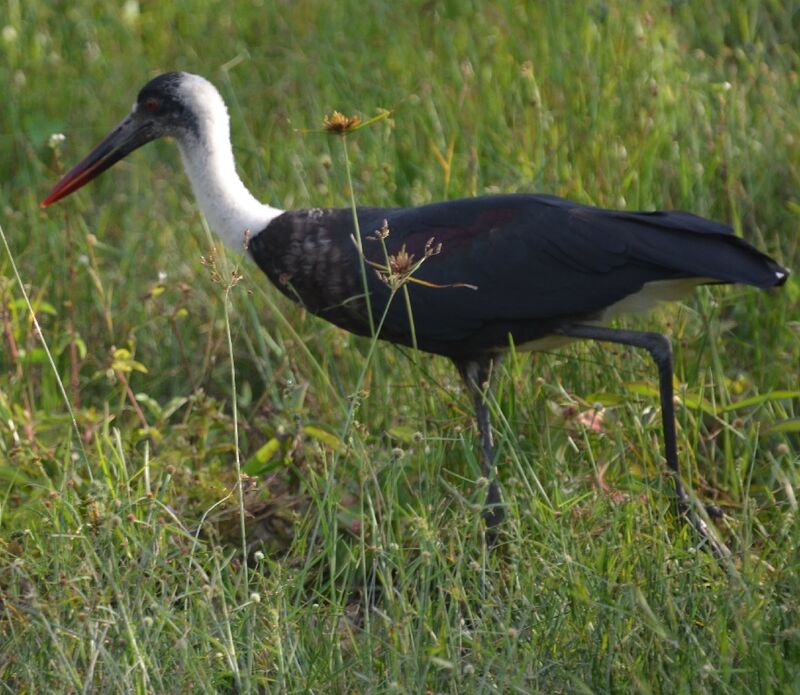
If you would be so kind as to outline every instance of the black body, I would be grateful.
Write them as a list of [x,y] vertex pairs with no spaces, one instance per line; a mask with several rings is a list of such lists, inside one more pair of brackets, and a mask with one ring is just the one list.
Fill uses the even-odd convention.
[[[508,195],[458,200],[407,209],[359,208],[358,216],[366,259],[385,267],[384,249],[373,237],[387,222],[389,234],[384,243],[393,256],[403,247],[418,260],[423,256],[428,240],[441,245],[441,252],[427,259],[412,277],[443,287],[408,282],[418,348],[461,361],[494,354],[509,347],[509,335],[517,346],[558,332],[563,326],[599,319],[606,308],[641,290],[647,282],[693,278],[712,283],[743,283],[765,288],[783,283],[786,272],[771,259],[734,235],[728,226],[682,212],[622,212],[589,207],[547,195]],[[310,209],[283,213],[248,242],[253,259],[281,291],[316,315],[360,336],[370,333],[351,209]],[[410,346],[412,339],[407,308],[399,296],[389,306],[380,338]],[[374,324],[378,326],[391,293],[372,266],[366,266]],[[478,289],[451,285],[467,283]]]

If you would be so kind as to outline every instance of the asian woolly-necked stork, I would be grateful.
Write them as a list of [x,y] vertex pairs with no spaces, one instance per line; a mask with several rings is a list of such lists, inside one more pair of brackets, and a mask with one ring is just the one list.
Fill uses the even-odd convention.
[[[130,114],[89,154],[66,174],[41,203],[44,208],[76,190],[137,148],[162,136],[174,136],[198,202],[210,225],[231,249],[246,251],[280,291],[315,314],[360,336],[380,325],[379,338],[451,358],[474,398],[484,476],[490,480],[484,515],[491,536],[504,515],[494,467],[494,450],[486,392],[493,364],[513,342],[519,349],[548,349],[575,339],[592,339],[643,348],[651,354],[658,368],[665,454],[681,510],[718,556],[727,554],[725,546],[715,540],[681,484],[676,445],[671,347],[665,335],[607,327],[610,318],[623,310],[645,310],[659,301],[676,299],[701,284],[743,283],[766,289],[783,283],[789,271],[735,235],[730,227],[683,212],[633,212],[598,209],[547,195],[497,195],[436,203],[413,208],[357,208],[361,238],[380,234],[384,243],[363,244],[363,259],[354,241],[355,227],[351,209],[312,209],[283,211],[261,203],[248,191],[235,170],[226,104],[210,81],[195,75],[173,71],[156,77],[141,90]],[[413,332],[406,302],[392,301],[387,272],[415,266],[414,281],[407,283],[413,315]],[[427,260],[416,268],[413,259]]]

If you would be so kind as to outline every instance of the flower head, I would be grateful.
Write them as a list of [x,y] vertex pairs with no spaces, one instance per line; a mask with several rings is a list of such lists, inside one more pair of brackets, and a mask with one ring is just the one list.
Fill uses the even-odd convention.
[[358,116],[346,116],[339,111],[335,111],[329,116],[325,116],[323,120],[325,130],[330,133],[342,135],[355,130],[361,125],[361,118]]

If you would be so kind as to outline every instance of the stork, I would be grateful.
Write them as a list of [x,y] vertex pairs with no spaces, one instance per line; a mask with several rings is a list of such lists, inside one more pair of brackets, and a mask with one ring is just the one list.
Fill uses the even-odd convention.
[[[379,329],[378,338],[451,358],[474,400],[482,473],[490,481],[483,513],[489,538],[504,518],[487,398],[492,367],[512,343],[519,350],[549,349],[576,339],[590,339],[643,348],[651,354],[658,371],[665,459],[674,484],[679,509],[717,556],[727,556],[727,548],[716,539],[681,483],[676,442],[671,345],[664,334],[609,328],[609,320],[623,310],[644,311],[660,301],[680,298],[699,285],[738,283],[767,288],[784,284],[789,271],[733,233],[731,227],[684,212],[631,212],[595,208],[548,195],[496,195],[440,202],[411,208],[363,207],[352,209],[308,209],[284,211],[258,201],[243,184],[235,168],[226,105],[215,87],[201,76],[174,71],[154,78],[142,88],[129,115],[54,187],[40,205],[46,207],[77,190],[137,148],[164,135],[175,139],[199,205],[213,230],[235,251],[244,250],[282,293],[321,318],[364,337]],[[411,308],[394,297],[387,274],[392,263],[414,268],[413,281],[406,283]],[[377,233],[382,244],[359,243]]]

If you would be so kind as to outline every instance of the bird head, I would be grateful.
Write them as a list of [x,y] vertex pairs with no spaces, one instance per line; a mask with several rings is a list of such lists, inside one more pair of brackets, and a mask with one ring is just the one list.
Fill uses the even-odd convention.
[[227,111],[219,94],[210,82],[199,76],[181,72],[169,72],[156,77],[142,88],[130,113],[83,159],[66,174],[60,180],[41,203],[41,207],[47,207],[85,185],[133,151],[151,141],[164,136],[172,136],[182,143],[198,137],[201,129],[220,122],[227,129]]

